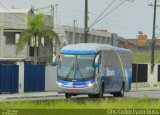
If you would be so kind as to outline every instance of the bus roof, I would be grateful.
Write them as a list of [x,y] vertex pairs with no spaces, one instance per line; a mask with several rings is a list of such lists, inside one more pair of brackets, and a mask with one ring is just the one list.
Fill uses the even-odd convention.
[[118,48],[113,46],[104,44],[90,43],[82,43],[78,44],[74,44],[68,45],[62,48],[61,53],[66,54],[94,54],[99,51],[104,50],[110,50],[125,51],[130,52],[130,50],[122,48]]

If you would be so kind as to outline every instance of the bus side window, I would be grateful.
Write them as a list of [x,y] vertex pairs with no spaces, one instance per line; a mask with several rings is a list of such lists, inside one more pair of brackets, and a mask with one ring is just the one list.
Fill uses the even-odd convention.
[[98,62],[100,66],[101,63],[101,54],[99,57],[99,61]]
[[94,62],[95,68],[95,74],[97,75],[99,72],[99,70],[101,62],[101,56],[99,55],[97,55],[95,59],[95,64]]

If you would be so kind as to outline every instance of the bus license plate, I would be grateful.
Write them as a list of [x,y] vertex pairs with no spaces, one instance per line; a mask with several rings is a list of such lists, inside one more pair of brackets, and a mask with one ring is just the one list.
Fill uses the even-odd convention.
[[79,91],[75,89],[72,90],[73,93],[77,93]]

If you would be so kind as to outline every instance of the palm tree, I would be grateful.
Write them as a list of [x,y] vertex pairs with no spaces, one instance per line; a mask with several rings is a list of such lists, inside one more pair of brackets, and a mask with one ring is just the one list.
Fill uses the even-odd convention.
[[54,38],[55,40],[55,38],[59,40],[59,38],[56,32],[53,31],[52,28],[46,28],[44,27],[45,21],[45,16],[41,13],[37,14],[36,14],[31,17],[28,17],[28,28],[22,31],[22,33],[20,35],[19,40],[17,44],[17,50],[18,52],[24,48],[24,46],[32,40],[34,41],[34,64],[37,64],[37,41],[43,37],[46,39],[51,40],[49,41],[53,41]]

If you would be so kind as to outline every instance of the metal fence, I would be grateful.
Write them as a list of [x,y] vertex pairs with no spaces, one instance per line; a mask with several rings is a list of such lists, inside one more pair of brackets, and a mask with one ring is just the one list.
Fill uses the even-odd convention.
[[147,87],[148,83],[148,64],[132,64],[132,88],[140,88]]
[[38,92],[45,91],[45,66],[43,65],[38,65],[26,64],[24,68],[24,92]]
[[[56,91],[57,89],[56,83],[57,75],[57,68],[52,66],[37,65],[25,64],[20,65],[24,67],[24,68],[21,69],[21,68],[13,62],[1,62],[0,60],[0,93],[18,93],[19,90],[22,90],[21,93],[26,92],[32,92],[51,91]],[[156,64],[155,67],[155,73],[152,78],[152,80],[151,81],[150,68],[149,64],[132,64],[132,88],[141,88],[150,87],[150,85],[152,81],[155,88],[155,86],[159,87],[160,85],[160,65]],[[21,73],[20,75],[18,74]],[[20,87],[23,86],[25,87]],[[22,88],[24,89],[19,89]]]
[[148,64],[133,64],[132,67],[132,81],[133,83],[140,82],[147,82],[148,68]]
[[0,62],[0,93],[18,93],[18,76],[19,78],[18,73],[19,72],[18,69],[19,69],[18,65],[16,65],[11,62]]

